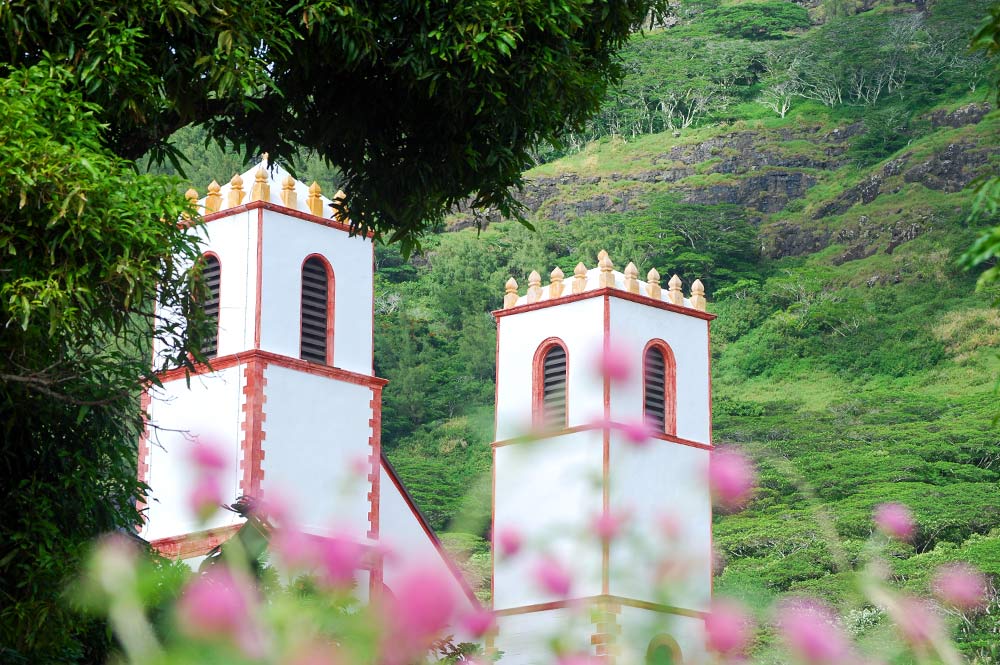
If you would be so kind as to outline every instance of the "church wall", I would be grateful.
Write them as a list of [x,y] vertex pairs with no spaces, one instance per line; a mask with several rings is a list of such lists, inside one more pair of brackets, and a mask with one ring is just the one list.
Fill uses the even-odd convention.
[[291,503],[300,513],[301,527],[313,533],[326,531],[332,527],[343,529],[362,541],[367,537],[369,504],[367,496],[370,488],[366,463],[372,451],[369,446],[372,391],[370,387],[344,382],[271,364],[265,370],[265,418],[263,424],[263,487],[266,492],[272,489]]
[[550,665],[557,660],[552,653],[552,638],[558,635],[565,637],[565,644],[571,648],[573,653],[594,653],[591,643],[593,628],[587,608],[576,609],[566,608],[559,608],[544,611],[498,617],[499,634],[495,643],[496,650],[503,652],[499,662],[505,665]]
[[[709,451],[668,441],[651,440],[642,448],[624,440],[620,433],[612,432],[610,449],[610,509],[613,514],[629,515],[626,534],[610,544],[610,594],[694,610],[707,610],[711,594],[711,502],[707,485]],[[658,581],[662,574],[670,581],[662,586]]]
[[566,344],[568,353],[568,423],[569,427],[585,424],[600,419],[603,413],[603,400],[599,375],[596,368],[603,332],[603,298],[596,297],[498,318],[497,407],[496,440],[501,441],[523,435],[531,428],[533,358],[540,344],[550,337],[558,337]]
[[500,556],[495,561],[493,606],[496,610],[554,601],[562,599],[540,588],[533,580],[542,553],[550,554],[571,573],[574,581],[571,598],[601,593],[601,546],[589,531],[591,520],[601,512],[602,494],[599,484],[602,476],[603,454],[602,433],[596,429],[562,435],[558,437],[497,447],[495,451],[495,487],[494,534],[512,526],[523,536],[525,544],[523,552],[507,560]]
[[300,355],[301,268],[305,259],[312,254],[321,254],[332,265],[335,281],[334,347],[333,366],[368,375],[372,375],[372,322],[373,268],[371,243],[360,236],[351,237],[345,232],[318,223],[284,215],[276,211],[262,210],[263,224],[261,319],[260,349],[296,358]]
[[623,422],[641,421],[643,404],[642,368],[643,352],[648,341],[662,338],[671,348],[676,359],[677,414],[677,436],[705,444],[710,443],[710,425],[708,321],[622,299],[610,297],[610,329],[611,343],[629,354],[637,379],[612,386],[611,403],[611,420]]
[[227,456],[227,468],[221,473],[223,499],[230,503],[241,494],[239,465],[242,413],[242,392],[245,385],[244,365],[238,365],[214,373],[191,376],[190,389],[184,379],[169,381],[161,388],[151,388],[148,481],[153,493],[148,500],[147,525],[142,534],[147,540],[176,536],[186,533],[235,523],[238,519],[234,513],[219,510],[207,524],[199,524],[188,506],[188,498],[197,479],[188,457],[195,437],[223,450]]

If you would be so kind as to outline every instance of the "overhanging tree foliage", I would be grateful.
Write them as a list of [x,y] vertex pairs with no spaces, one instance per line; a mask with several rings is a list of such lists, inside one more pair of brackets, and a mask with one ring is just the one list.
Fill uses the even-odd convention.
[[130,160],[149,152],[170,156],[168,138],[174,130],[192,123],[204,123],[213,137],[225,139],[251,151],[269,151],[274,159],[292,155],[298,145],[315,151],[342,172],[351,219],[358,228],[388,235],[408,251],[424,230],[457,203],[471,197],[474,206],[514,214],[519,208],[511,190],[530,161],[529,151],[542,141],[555,141],[565,130],[577,128],[599,107],[607,84],[619,73],[614,53],[649,15],[666,12],[667,0],[551,0],[446,2],[417,0],[371,3],[360,0],[150,0],[107,2],[18,0],[0,5],[0,23],[7,38],[0,52],[0,66],[9,70],[48,58],[67,65],[85,99],[101,105],[109,149]]

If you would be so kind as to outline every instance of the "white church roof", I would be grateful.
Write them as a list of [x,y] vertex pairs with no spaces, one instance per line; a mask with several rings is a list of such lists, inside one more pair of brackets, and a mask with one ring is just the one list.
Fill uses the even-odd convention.
[[[234,175],[230,181],[221,185],[213,179],[205,196],[198,198],[197,190],[191,189],[185,194],[189,200],[196,201],[199,209],[206,215],[256,201],[263,201],[326,218],[334,216],[331,198],[324,196],[318,183],[307,184],[295,178],[279,164],[269,163],[266,152],[262,160],[242,174]],[[344,198],[344,191],[334,193],[334,199]]]

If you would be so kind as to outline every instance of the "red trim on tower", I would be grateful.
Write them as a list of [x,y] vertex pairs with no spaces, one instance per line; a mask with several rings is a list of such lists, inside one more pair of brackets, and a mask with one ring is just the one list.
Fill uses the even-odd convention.
[[[601,429],[605,427],[604,423],[592,423],[565,428],[561,430],[550,431],[543,434],[532,434],[504,440],[492,442],[490,447],[497,448],[522,443],[529,443],[542,439],[553,438],[568,434],[584,431]],[[649,438],[707,450],[714,449],[711,445],[663,433],[651,433]],[[625,428],[625,424],[614,421],[608,421],[608,428],[612,430]]]
[[445,549],[410,495],[403,485],[392,465],[383,453],[381,457],[381,465],[427,536],[442,558],[445,564],[451,571],[467,596],[478,608],[481,604],[459,569]]
[[[148,387],[142,391],[140,398],[140,407],[142,414],[142,427],[138,444],[137,475],[139,481],[148,485],[149,465],[149,411],[151,403],[151,398]],[[136,526],[140,528],[145,524],[145,516],[144,512],[147,506],[145,501],[139,500],[136,504],[136,508],[140,515],[140,524]]]
[[[709,442],[710,446],[714,446],[713,441],[713,416],[712,393],[712,375],[711,364],[712,360],[711,349],[711,330],[710,332],[711,321],[706,322],[707,340],[708,382],[708,404]],[[715,566],[714,533],[712,515],[712,503],[710,499],[708,503],[708,510],[707,523],[709,526],[710,548],[709,552],[710,562],[709,575],[710,597],[714,598],[714,570]]]
[[[350,224],[345,224],[334,219],[317,216],[267,201],[253,201],[248,203],[211,213],[200,218],[200,222],[205,223],[255,209],[272,211],[346,232],[352,236],[360,235],[352,231]],[[370,239],[374,236],[373,232],[368,232],[363,236]]]
[[370,489],[368,496],[370,507],[368,515],[369,523],[368,537],[372,539],[379,539],[380,466],[381,452],[380,438],[381,432],[381,388],[373,388],[370,406],[372,416],[369,421],[371,432],[369,439],[370,452],[369,457],[369,472],[368,479],[370,483]]
[[494,608],[495,586],[496,558],[497,549],[495,525],[496,503],[496,449],[491,447],[491,507],[490,528],[491,562],[490,593],[490,609]]
[[[262,350],[251,350],[213,359],[210,364],[197,364],[191,374],[195,375],[207,374],[257,360],[265,363],[359,385],[371,387],[381,387],[389,383],[386,379],[310,362]],[[188,378],[187,368],[176,368],[159,374],[159,378],[163,382]]]
[[704,619],[709,614],[705,612],[623,597],[611,594],[594,595],[515,607],[505,609],[495,610],[496,616],[506,616],[526,614],[570,607],[576,607],[588,603],[611,603],[668,614]]
[[536,350],[532,363],[532,418],[535,428],[541,429],[545,426],[544,407],[544,358],[553,347],[558,346],[562,348],[566,358],[566,382],[564,402],[564,427],[568,425],[569,407],[569,370],[570,358],[566,344],[559,337],[549,337],[541,342]]
[[605,663],[612,665],[619,650],[617,644],[620,638],[622,631],[617,615],[621,614],[621,604],[613,602],[599,604],[592,617],[592,621],[595,625],[594,632],[591,636],[591,643],[595,648],[595,655],[603,658]]
[[262,273],[263,257],[263,209],[258,209],[256,249],[256,269],[255,282],[256,286],[255,301],[254,324],[254,349],[261,349],[262,317],[262,289],[263,277]]
[[631,301],[656,308],[678,313],[704,320],[716,319],[715,315],[685,306],[681,306],[614,288],[610,287],[604,287],[594,290],[521,305],[506,309],[494,310],[492,313],[494,317],[502,317],[595,297],[604,296],[609,296]]
[[[606,515],[610,510],[610,428],[604,426],[602,436],[602,510]],[[606,594],[610,593],[610,539],[602,539],[602,593]],[[606,294],[603,299],[603,350],[605,354],[609,352],[611,344],[610,337],[610,297]],[[610,422],[611,413],[610,400],[611,392],[610,378],[606,372],[603,377],[603,406],[605,423]]]
[[676,436],[677,391],[676,386],[676,362],[674,353],[668,343],[659,338],[648,341],[642,352],[643,408],[645,412],[646,384],[646,371],[647,353],[654,348],[659,350],[663,355],[665,368],[664,404],[664,429],[666,434]]
[[300,341],[301,346],[302,324],[302,305],[301,290],[304,284],[303,279],[303,272],[306,262],[314,258],[318,259],[323,265],[326,271],[328,281],[327,285],[326,338],[326,365],[334,366],[334,328],[335,306],[335,290],[336,284],[335,273],[329,260],[323,255],[319,253],[311,253],[304,258],[300,266],[300,317],[299,321]]
[[208,554],[211,550],[225,542],[235,534],[245,523],[240,523],[177,536],[162,538],[149,542],[152,548],[164,557],[176,560],[189,558]]
[[266,398],[264,391],[267,381],[263,374],[268,362],[254,358],[249,361],[244,370],[246,384],[243,390],[244,402],[241,408],[245,416],[241,425],[242,435],[241,445],[242,457],[240,464],[241,475],[240,490],[244,496],[260,498],[261,483],[264,476],[262,465],[265,454],[262,444],[266,436],[263,426],[266,416],[264,409]]

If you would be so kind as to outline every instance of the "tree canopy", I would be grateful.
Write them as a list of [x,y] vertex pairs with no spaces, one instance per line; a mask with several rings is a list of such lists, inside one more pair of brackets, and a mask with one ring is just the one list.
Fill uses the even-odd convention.
[[650,14],[665,13],[667,0],[470,1],[461,3],[409,0],[373,4],[359,0],[255,0],[142,0],[128,3],[18,0],[0,5],[0,22],[7,40],[0,42],[0,66],[7,71],[45,61],[67,67],[85,100],[98,104],[107,146],[120,157],[133,160],[147,153],[170,158],[169,135],[186,124],[203,123],[212,136],[253,152],[268,151],[273,158],[290,157],[300,146],[315,152],[342,171],[351,220],[360,230],[372,230],[401,242],[404,252],[414,246],[421,232],[461,201],[509,215],[519,211],[513,192],[535,146],[579,126],[598,108],[608,83],[620,73],[614,53]]

